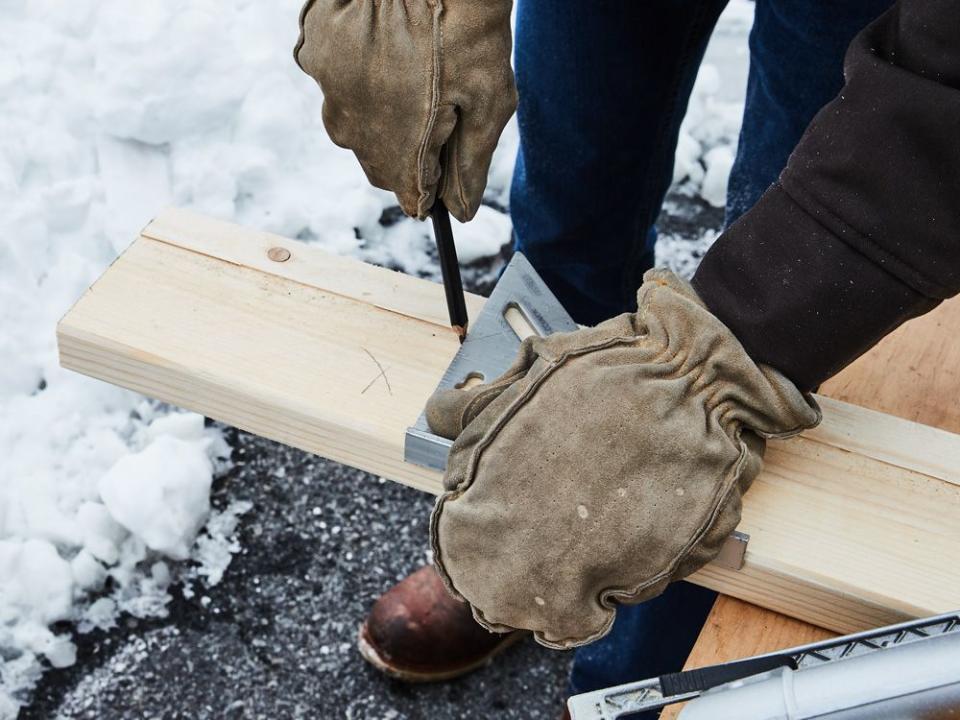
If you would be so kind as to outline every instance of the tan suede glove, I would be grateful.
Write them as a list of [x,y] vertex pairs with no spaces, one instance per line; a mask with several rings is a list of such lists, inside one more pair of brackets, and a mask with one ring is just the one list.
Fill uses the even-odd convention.
[[490,162],[502,130],[516,108],[517,99],[511,63],[511,0],[309,0],[301,13],[301,35],[293,54],[299,66],[318,82],[324,94],[323,120],[332,140],[354,151],[372,185],[395,192],[403,210],[412,217],[426,218],[438,192],[452,214],[463,222],[475,216],[484,192]]
[[448,460],[444,494],[438,499],[430,524],[435,563],[450,590],[470,603],[477,620],[490,630],[527,629],[545,646],[565,648],[590,642],[606,634],[613,622],[615,604],[643,602],[713,559],[740,519],[741,497],[760,470],[766,438],[790,436],[819,422],[820,412],[814,401],[773,369],[753,363],[733,334],[707,310],[689,285],[667,271],[649,271],[638,294],[638,313],[622,315],[593,328],[524,341],[513,368],[491,385],[439,393],[428,402],[427,416],[433,431],[456,439]]

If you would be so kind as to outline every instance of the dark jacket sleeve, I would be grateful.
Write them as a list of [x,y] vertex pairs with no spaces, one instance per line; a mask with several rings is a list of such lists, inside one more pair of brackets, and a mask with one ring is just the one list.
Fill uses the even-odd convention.
[[902,0],[857,36],[846,54],[844,87],[839,96],[819,112],[791,156],[779,180],[750,211],[728,229],[706,255],[692,282],[710,309],[732,329],[754,359],[777,368],[804,389],[812,388],[844,367],[900,324],[935,307],[940,301],[960,292],[960,0]]

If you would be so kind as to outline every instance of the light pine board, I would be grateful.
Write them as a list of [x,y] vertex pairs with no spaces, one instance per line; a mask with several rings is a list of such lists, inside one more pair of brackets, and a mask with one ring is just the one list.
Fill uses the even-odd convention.
[[[415,419],[459,345],[446,323],[442,286],[328,254],[304,244],[172,209],[155,220],[63,318],[57,330],[63,366],[167,401],[262,435],[430,492],[440,490],[440,474],[402,462],[403,432]],[[741,529],[751,535],[746,567],[740,573],[710,566],[693,577],[695,582],[840,632],[860,629],[907,616],[944,611],[960,606],[960,578],[949,562],[960,548],[960,437],[840,403],[827,402],[824,426],[805,438],[770,444],[765,471],[747,496]],[[269,259],[268,252],[277,247],[289,250],[290,259],[281,263]],[[471,295],[467,302],[475,318],[483,299]]]
[[[906,324],[884,339],[874,348],[825,384],[821,390],[832,397],[954,432],[960,432],[960,323],[960,297],[943,304],[932,312]],[[835,634],[821,628],[722,594],[715,604],[684,669],[693,669],[822,640]],[[681,704],[667,707],[661,715],[661,720],[673,720],[683,708]],[[898,428],[897,422],[870,423],[874,431]],[[890,445],[897,446],[898,435],[887,433]],[[862,448],[863,436],[854,439]],[[935,458],[937,453],[931,452],[926,459]],[[843,422],[834,417],[837,428]]]
[[[836,634],[815,626],[757,606],[723,595],[716,602],[683,669],[693,669],[825,640]],[[687,703],[678,703],[667,707],[660,713],[660,720],[675,720]]]
[[943,303],[932,311],[903,325],[881,341],[878,345],[822,386],[821,391],[833,398],[955,433],[960,433],[960,314],[960,297]]

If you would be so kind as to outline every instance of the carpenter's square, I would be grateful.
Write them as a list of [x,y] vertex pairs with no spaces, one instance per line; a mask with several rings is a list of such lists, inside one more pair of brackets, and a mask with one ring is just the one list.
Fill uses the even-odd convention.
[[[475,382],[491,382],[505,372],[515,359],[521,340],[531,334],[544,336],[557,332],[568,332],[579,328],[522,253],[517,252],[513,256],[436,389],[463,388]],[[414,426],[407,428],[403,455],[406,462],[444,471],[452,441],[432,433],[422,411]],[[728,537],[714,563],[730,569],[739,570],[744,566],[749,534],[735,531]]]

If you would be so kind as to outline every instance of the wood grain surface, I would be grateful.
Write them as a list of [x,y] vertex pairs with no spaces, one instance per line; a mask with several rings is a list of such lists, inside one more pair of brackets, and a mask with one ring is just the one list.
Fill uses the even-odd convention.
[[[158,217],[63,318],[57,330],[62,364],[66,367],[202,413],[241,428],[434,493],[440,491],[440,474],[403,462],[404,431],[414,421],[459,346],[447,323],[441,285],[327,254],[311,246],[176,210]],[[960,604],[960,576],[944,572],[944,560],[960,550],[960,487],[954,484],[960,460],[960,436],[835,402],[825,402],[826,416],[820,429],[795,440],[770,442],[765,469],[746,498],[741,530],[751,535],[746,565],[740,573],[708,565],[692,581],[836,631],[853,631],[913,616],[949,610]],[[482,306],[482,297],[467,300],[474,317]],[[843,392],[854,398],[858,383],[850,381]]]
[[[960,430],[960,297],[941,304],[933,311],[902,326],[821,388],[822,393],[832,398],[956,433]],[[828,638],[836,633],[722,594],[716,602],[685,667],[691,669],[788,648]],[[683,706],[677,705],[664,709],[661,720],[674,720]],[[896,444],[897,435],[889,435],[888,443]],[[957,468],[948,466],[951,475]]]

